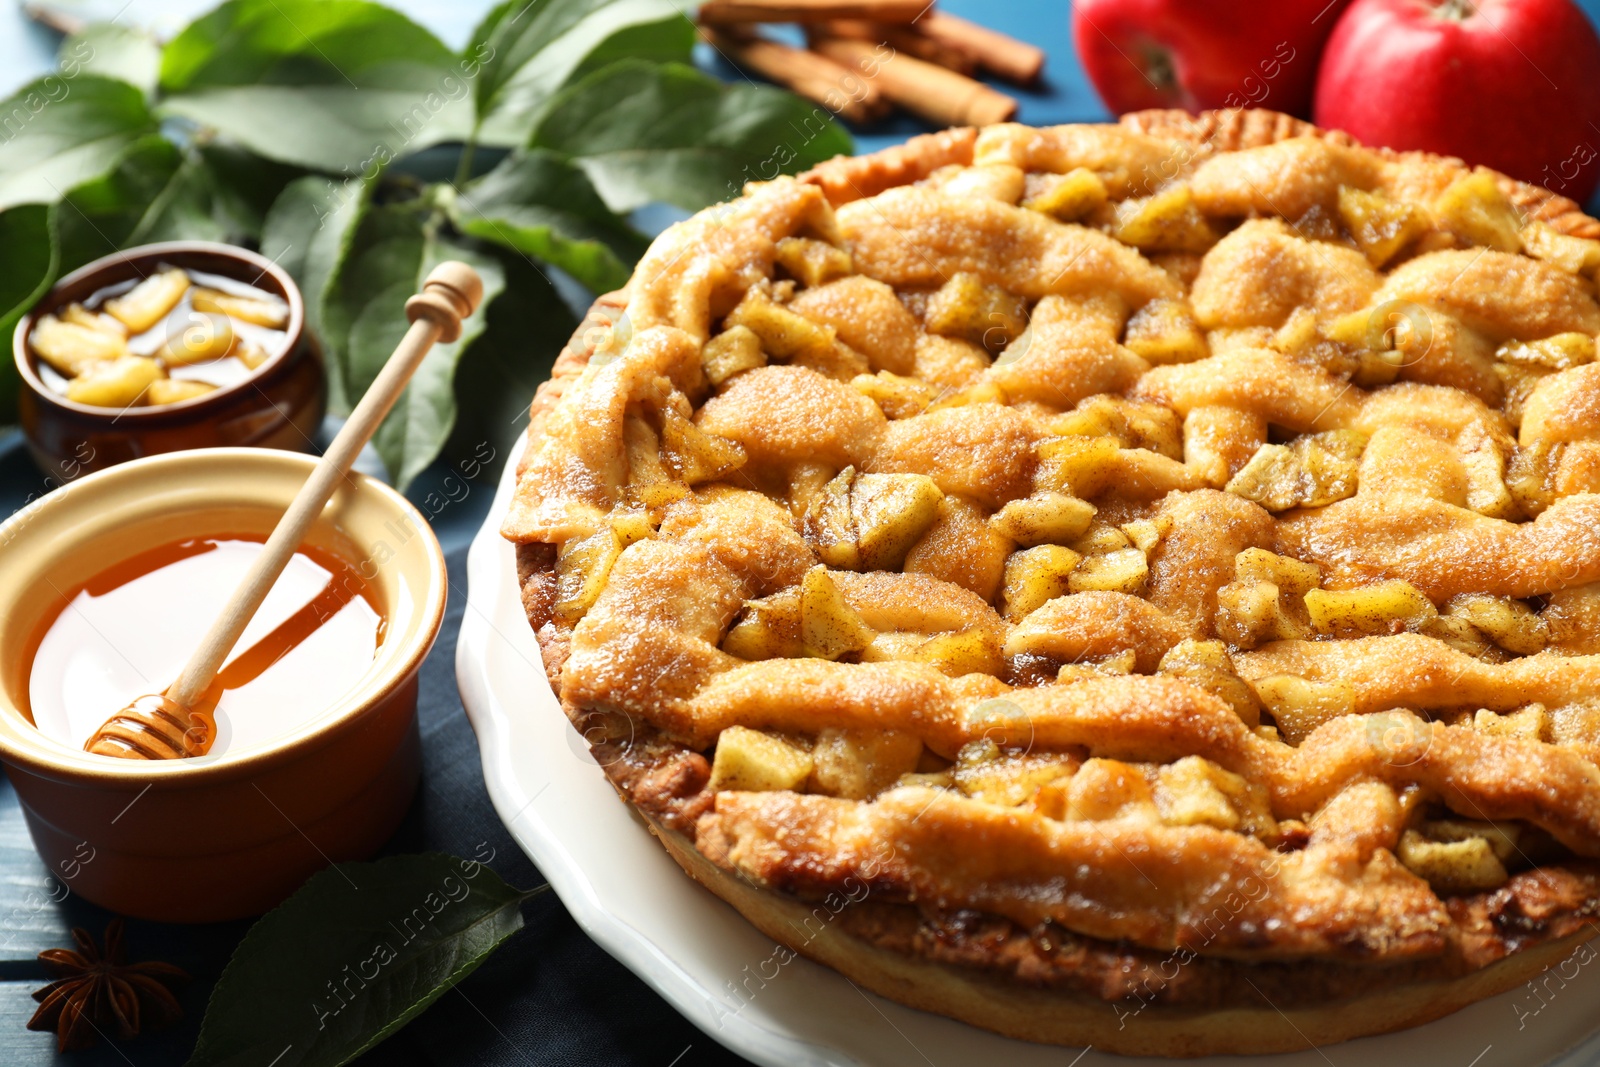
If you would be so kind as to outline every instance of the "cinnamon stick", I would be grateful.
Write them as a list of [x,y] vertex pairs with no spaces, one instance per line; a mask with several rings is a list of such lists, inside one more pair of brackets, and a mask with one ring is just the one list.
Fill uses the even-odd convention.
[[856,69],[874,82],[886,98],[936,124],[948,126],[973,125],[980,126],[1006,121],[1016,113],[1017,103],[1014,99],[979,82],[938,66],[898,52],[886,45],[851,38],[819,37],[810,42],[814,50],[842,65]]
[[706,0],[699,8],[699,21],[718,25],[784,22],[812,23],[837,19],[864,19],[886,23],[908,24],[914,21],[928,9],[931,0]]
[[818,33],[823,36],[840,37],[886,43],[898,51],[968,76],[975,72],[977,65],[965,52],[925,35],[914,25],[902,25],[872,22],[865,20],[836,20],[818,25]]
[[916,30],[928,40],[965,56],[978,66],[1005,80],[1027,86],[1036,81],[1044,66],[1046,55],[1043,50],[989,28],[955,16],[929,10],[915,22]]
[[736,66],[753,71],[818,104],[837,116],[853,122],[869,122],[886,114],[891,108],[878,86],[852,67],[847,67],[817,53],[788,46],[762,37],[705,26],[701,31],[706,40]]

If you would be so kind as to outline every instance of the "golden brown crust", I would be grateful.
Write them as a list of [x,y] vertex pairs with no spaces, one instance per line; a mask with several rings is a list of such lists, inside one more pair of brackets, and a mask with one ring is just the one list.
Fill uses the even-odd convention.
[[[543,661],[552,686],[557,686],[562,665],[566,658],[569,634],[552,624],[551,614],[555,595],[555,544],[528,542],[515,545],[519,583],[524,611],[540,644]],[[596,332],[614,324],[626,306],[626,290],[604,294],[597,298],[553,364],[550,378],[539,386],[530,405],[529,440],[536,439],[543,432],[546,419],[569,387],[578,379],[594,354],[600,335]],[[519,459],[519,473],[529,458],[530,449]]]
[[[627,290],[618,290],[598,297],[554,362],[550,378],[539,386],[530,404],[530,422],[527,433],[529,439],[535,439],[543,433],[546,420],[569,386],[579,378],[593,356],[600,339],[599,330],[612,326],[621,315],[627,304]],[[526,462],[528,456],[526,450],[521,462]]]
[[[1390,952],[1378,968],[1313,957],[1278,963],[1192,954],[1179,982],[1151,981],[1148,974],[1171,954],[1071,933],[1046,921],[1035,931],[992,913],[946,913],[905,902],[917,891],[909,884],[883,880],[868,905],[841,910],[827,939],[795,943],[795,921],[861,873],[860,866],[820,875],[796,852],[753,884],[754,866],[729,861],[728,820],[714,815],[706,757],[625,714],[566,706],[618,789],[651,819],[678,863],[776,939],[895,999],[1026,1039],[1099,1046],[1124,1053],[1174,1055],[1278,1051],[1415,1025],[1512,986],[1557,960],[1589,935],[1599,893],[1593,869],[1573,863],[1518,874],[1498,890],[1448,897],[1450,938],[1409,962]],[[977,131],[947,131],[870,158],[831,161],[804,177],[838,205],[929,177],[942,166],[970,164]],[[1123,118],[1124,129],[1190,143],[1207,155],[1310,135],[1344,147],[1355,144],[1346,136],[1267,112],[1187,114],[1150,111]],[[526,541],[517,546],[524,603],[554,684],[567,657],[572,629],[554,622],[556,546]],[[593,328],[615,320],[626,300],[612,293],[600,299],[533,403],[534,435],[606,334]],[[1600,225],[1561,197],[1496,176],[1502,190],[1528,215],[1565,234],[1598,236]],[[1468,172],[1458,161],[1385,152],[1382,156],[1460,175]],[[1286,991],[1281,1003],[1267,1009],[1242,990],[1254,980]],[[1061,935],[1054,950],[1042,951],[1037,934],[1054,929]],[[1593,774],[1593,769],[1562,763],[1562,773]],[[1283,1028],[1280,1008],[1293,1018],[1299,1032]],[[1141,1025],[1127,1026],[1123,1014],[1135,1010]],[[1569,835],[1580,844],[1591,831],[1587,826]],[[1360,420],[1359,395],[1346,419]],[[1325,750],[1339,742],[1332,733],[1320,739]],[[689,843],[702,822],[699,852]],[[1448,774],[1449,753],[1437,757]]]
[[[1296,137],[1313,136],[1348,148],[1360,143],[1344,131],[1326,130],[1284,113],[1258,109],[1213,110],[1194,115],[1180,109],[1154,109],[1123,115],[1119,123],[1131,131],[1188,143],[1205,155],[1273,144]],[[880,193],[886,189],[921,179],[944,165],[970,165],[977,129],[966,127],[915,137],[905,144],[863,157],[839,157],[814,167],[801,177],[821,187],[835,206]],[[1500,187],[1530,219],[1546,223],[1562,233],[1589,238],[1600,237],[1600,222],[1584,214],[1579,204],[1547,189],[1496,174]],[[1422,159],[1467,171],[1471,168],[1458,159],[1421,153],[1405,153],[1376,149],[1386,159]]]
[[[1326,130],[1290,115],[1262,109],[1234,109],[1206,111],[1196,116],[1178,109],[1154,109],[1122,115],[1121,126],[1137,132],[1186,141],[1214,153],[1268,145],[1296,137],[1313,136],[1345,147],[1361,147],[1360,142],[1344,131]],[[1584,238],[1600,238],[1600,221],[1585,215],[1578,203],[1540,187],[1495,173],[1496,180],[1511,199],[1531,220],[1541,221],[1563,233]],[[1459,159],[1415,152],[1403,153],[1387,149],[1369,149],[1390,160],[1417,159],[1469,171],[1470,167]]]
[[958,127],[934,133],[915,136],[903,144],[864,156],[841,156],[818,165],[802,176],[803,180],[820,186],[831,203],[838,205],[877,195],[887,189],[919,180],[940,167],[953,164],[970,165],[978,130],[973,127]]
[[[971,914],[930,918],[911,906],[875,904],[869,889],[853,883],[820,900],[804,901],[753,886],[706,859],[687,838],[663,825],[650,827],[683,869],[785,948],[833,968],[858,984],[891,999],[1022,1040],[1096,1048],[1120,1054],[1178,1057],[1292,1052],[1422,1024],[1516,987],[1582,949],[1596,931],[1585,911],[1540,937],[1518,942],[1503,938],[1489,921],[1480,925],[1503,951],[1466,967],[1465,961],[1432,962],[1394,974],[1321,962],[1271,966],[1240,964],[1179,953],[1157,955],[1049,929],[1030,932],[1002,920]],[[738,975],[723,1008],[735,1014],[759,991],[759,978],[740,984]],[[1560,906],[1593,899],[1592,873],[1584,890],[1562,896]],[[1527,910],[1537,910],[1549,895],[1529,885]],[[1517,902],[1519,886],[1499,895]],[[1508,911],[1523,911],[1522,905],[1501,903]],[[1487,913],[1495,904],[1474,902]]]

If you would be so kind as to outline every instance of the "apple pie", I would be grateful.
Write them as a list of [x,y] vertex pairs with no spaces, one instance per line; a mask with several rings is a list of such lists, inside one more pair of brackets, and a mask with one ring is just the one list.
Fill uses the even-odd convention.
[[[890,998],[1023,1039],[1174,1056],[1290,1050],[1419,1024],[1522,983],[1586,946],[1600,903],[1600,529],[1600,224],[1557,195],[1439,156],[1379,151],[1273,112],[1137,113],[1114,125],[956,129],[762,184],[661,234],[623,291],[602,297],[540,391],[504,535],[517,544],[523,602],[561,702],[613,783],[685,869],[775,940]],[[729,975],[726,1010],[738,1012],[766,979]]]

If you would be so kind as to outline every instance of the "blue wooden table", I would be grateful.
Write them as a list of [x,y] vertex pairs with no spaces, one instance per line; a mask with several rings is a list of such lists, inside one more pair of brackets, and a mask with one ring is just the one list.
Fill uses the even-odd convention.
[[[490,963],[360,1062],[371,1065],[652,1064],[669,1067],[740,1062],[680,1019],[660,999],[591,944],[550,894],[526,907],[527,926]],[[186,967],[198,980],[181,997],[190,1018],[173,1032],[58,1059],[51,1035],[28,1033],[23,1025],[36,1006],[28,994],[45,981],[33,958],[40,949],[70,944],[69,928],[82,924],[97,933],[110,916],[72,895],[67,885],[47,872],[34,852],[10,784],[0,777],[0,1067],[55,1063],[171,1067],[186,1059],[209,988],[247,924],[188,927],[130,923],[128,938],[131,958],[160,958]],[[454,639],[466,595],[461,567],[465,547],[487,512],[493,486],[479,483],[432,520],[452,564],[452,590],[444,634],[424,670],[420,708],[426,751],[422,790],[390,852],[442,849],[466,856],[496,850],[492,866],[513,884],[534,885],[543,880],[507,837],[486,798],[472,735],[461,710],[453,679]],[[1073,57],[1067,2],[939,0],[942,8],[1039,44],[1050,54],[1044,80],[1035,91],[1021,93],[1020,121],[1035,124],[1101,120],[1107,116]],[[15,0],[0,0],[0,96],[51,68],[58,37],[26,20]],[[457,48],[463,44],[490,0],[389,0]],[[8,514],[46,488],[13,432],[0,432],[0,515]],[[174,26],[211,5],[209,0],[129,0],[130,18]],[[855,133],[860,151],[882,148],[927,128],[906,116]],[[450,473],[438,465],[423,475],[409,494],[420,503]],[[707,69],[732,80],[741,73],[703,47],[700,59]],[[1592,17],[1600,10],[1600,0],[1583,0]],[[270,1052],[252,1067],[271,1067]]]

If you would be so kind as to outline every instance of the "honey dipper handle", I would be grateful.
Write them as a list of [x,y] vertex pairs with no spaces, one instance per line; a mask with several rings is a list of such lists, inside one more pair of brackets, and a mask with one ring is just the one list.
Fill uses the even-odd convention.
[[427,353],[438,340],[448,343],[460,337],[461,320],[474,312],[483,298],[482,280],[469,265],[449,260],[430,271],[422,291],[408,300],[405,311],[412,325],[351,414],[285,512],[246,575],[166,695],[187,710],[209,686],[272,587],[367,442],[393,406]]

